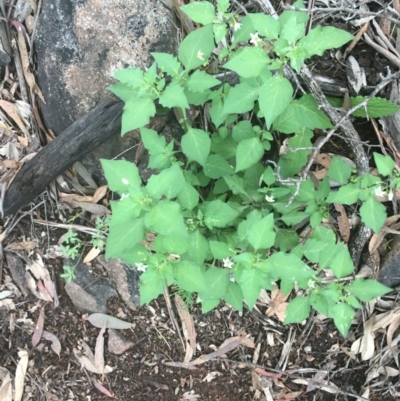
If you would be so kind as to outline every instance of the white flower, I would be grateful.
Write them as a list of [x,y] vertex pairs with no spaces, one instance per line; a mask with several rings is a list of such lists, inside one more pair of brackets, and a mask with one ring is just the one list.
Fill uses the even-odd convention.
[[141,263],[135,263],[135,267],[136,267],[138,271],[143,272],[145,272],[148,266],[140,262]]
[[392,190],[390,190],[388,194],[388,200],[391,201],[393,200],[394,194]]
[[130,197],[131,196],[127,193],[123,193],[125,194],[122,194],[120,199],[122,202],[122,200]]
[[124,185],[128,185],[129,183],[129,182],[126,178],[122,178],[122,182]]
[[260,46],[258,45],[262,44],[262,40],[263,39],[259,38],[258,33],[252,34],[251,32],[250,34],[251,38],[250,43],[254,45],[255,46]]
[[374,189],[374,191],[376,196],[381,197],[387,196],[387,192],[383,190],[381,186],[379,186]]
[[272,195],[270,196],[266,195],[265,198],[265,200],[270,203],[276,202],[275,201],[275,200],[273,196]]
[[235,21],[233,28],[235,32],[241,28],[242,24],[240,23]]
[[231,269],[234,264],[234,263],[229,257],[224,259],[223,260],[223,266],[228,268]]
[[204,54],[200,49],[197,53],[196,57],[199,59],[204,61]]
[[311,278],[308,282],[308,286],[310,289],[314,289],[315,287],[315,283],[317,283],[313,280]]

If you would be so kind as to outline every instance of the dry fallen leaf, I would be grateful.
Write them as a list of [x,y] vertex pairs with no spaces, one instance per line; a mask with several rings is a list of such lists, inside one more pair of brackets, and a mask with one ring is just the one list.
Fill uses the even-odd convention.
[[93,247],[91,249],[85,257],[83,261],[83,263],[89,263],[93,260],[99,255],[101,251],[99,248]]
[[106,328],[113,329],[128,329],[132,327],[132,324],[128,322],[119,319],[112,316],[100,313],[94,313],[85,318],[84,319],[84,320],[88,320],[92,325],[99,328],[103,328],[106,323]]
[[15,388],[14,401],[21,401],[23,394],[25,378],[26,373],[28,364],[28,353],[26,350],[22,350],[18,352],[18,355],[20,359],[18,363],[15,375]]
[[0,387],[0,400],[5,401],[12,401],[12,382],[10,374],[5,368],[0,368],[0,369],[4,371],[2,375],[4,377],[0,377],[1,380],[2,378],[2,383]]
[[42,336],[44,325],[44,317],[45,319],[44,309],[45,307],[43,306],[40,311],[38,319],[32,336],[32,347],[35,348],[39,343]]
[[96,341],[95,351],[94,356],[94,360],[95,366],[98,370],[99,372],[103,373],[105,365],[104,356],[104,335],[106,328],[106,322],[103,327],[100,331]]
[[116,397],[107,389],[100,383],[96,380],[92,378],[93,379],[91,379],[94,386],[102,393],[109,397],[114,398]]
[[[194,354],[196,349],[196,339],[197,335],[195,329],[193,318],[189,312],[187,306],[180,296],[177,293],[175,296],[175,302],[177,310],[182,322],[183,333],[185,337],[189,342]],[[185,362],[189,362],[189,360],[185,360]]]
[[52,350],[60,357],[61,349],[61,344],[58,338],[53,334],[44,330],[42,334],[42,337],[48,341],[50,341]]
[[271,294],[271,302],[269,307],[266,312],[266,315],[270,317],[274,315],[282,322],[284,321],[288,304],[289,303],[285,302],[288,298],[290,294],[284,295],[279,288],[275,285],[273,290]]

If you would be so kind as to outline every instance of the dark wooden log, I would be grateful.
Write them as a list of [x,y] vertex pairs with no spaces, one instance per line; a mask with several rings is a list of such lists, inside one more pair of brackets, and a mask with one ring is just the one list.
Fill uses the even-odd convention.
[[16,212],[45,190],[52,181],[88,153],[114,135],[120,135],[123,103],[110,100],[99,105],[91,112],[78,120],[70,126],[45,147],[33,158],[21,168],[8,189],[4,200],[3,207],[4,217]]

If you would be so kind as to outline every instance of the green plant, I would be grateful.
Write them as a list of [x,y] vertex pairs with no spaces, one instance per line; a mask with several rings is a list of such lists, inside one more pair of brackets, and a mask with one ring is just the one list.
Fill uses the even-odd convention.
[[76,275],[74,274],[75,266],[68,266],[64,265],[63,267],[64,273],[59,276],[67,281],[67,283],[71,283],[72,281],[76,279]]
[[106,232],[108,229],[108,225],[104,218],[97,217],[96,219],[96,223],[95,227],[96,229],[96,233],[92,234],[91,237],[90,243],[93,247],[98,249],[102,251],[105,247],[106,241]]
[[[263,14],[249,14],[241,19],[229,11],[229,0],[218,0],[216,8],[208,1],[190,3],[182,9],[195,22],[204,26],[188,34],[180,45],[178,57],[163,53],[151,53],[156,61],[145,71],[132,67],[116,72],[115,76],[120,82],[109,88],[126,103],[122,119],[122,134],[139,127],[144,147],[149,151],[149,167],[158,171],[143,185],[136,166],[126,161],[101,160],[110,189],[121,196],[120,200],[111,202],[112,214],[106,248],[106,258],[119,258],[142,270],[140,290],[141,304],[147,303],[162,293],[165,285],[176,285],[183,291],[197,294],[204,313],[216,307],[222,299],[241,311],[244,299],[251,310],[263,288],[270,290],[275,282],[286,295],[295,288],[298,295],[288,306],[285,323],[300,322],[309,315],[311,307],[333,319],[341,334],[346,335],[360,301],[368,301],[391,290],[373,280],[351,279],[354,267],[346,245],[337,241],[334,231],[321,225],[322,219],[329,217],[330,203],[354,204],[360,199],[363,203],[360,212],[364,222],[376,231],[382,226],[382,205],[374,199],[376,188],[386,185],[381,179],[370,174],[358,178],[342,159],[334,158],[327,177],[316,186],[310,179],[300,182],[298,178],[312,150],[313,129],[332,129],[332,124],[309,93],[295,99],[292,84],[282,75],[286,63],[299,71],[304,61],[314,55],[321,55],[326,49],[340,47],[354,37],[348,33],[333,27],[316,27],[304,36],[308,15],[302,12],[284,11],[278,20]],[[184,131],[179,147],[145,126],[156,112],[158,104],[169,109],[174,108]],[[296,225],[308,220],[314,230],[309,238],[300,243]],[[278,136],[287,138],[288,151],[278,157],[274,142]],[[188,107],[197,108],[203,117],[194,121],[187,116]],[[331,194],[329,178],[343,185],[336,194]],[[240,81],[232,87],[225,78],[234,71]],[[378,166],[380,173],[394,170],[385,158],[386,171]],[[326,270],[333,271],[333,280],[326,279]],[[221,81],[213,75],[221,71]],[[213,57],[217,63],[208,64]],[[295,5],[304,7],[299,0]]]

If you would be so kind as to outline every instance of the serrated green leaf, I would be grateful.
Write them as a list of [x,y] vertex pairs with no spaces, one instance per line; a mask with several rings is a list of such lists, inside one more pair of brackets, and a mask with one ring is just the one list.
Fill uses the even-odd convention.
[[207,204],[204,216],[204,222],[210,230],[215,227],[220,227],[220,228],[228,226],[237,217],[239,213],[227,204],[218,199]]
[[299,244],[299,238],[297,234],[293,229],[289,229],[279,228],[277,230],[275,242],[275,246],[283,252],[286,252],[291,250]]
[[201,301],[201,303],[202,309],[201,307],[202,314],[205,314],[209,312],[215,308],[219,305],[220,301],[219,299],[212,299],[210,300],[205,300]]
[[149,153],[150,155],[155,154],[160,154],[165,153],[166,143],[165,137],[160,135],[156,131],[149,129],[145,128],[141,128],[140,131],[142,141],[145,148]]
[[230,6],[230,0],[217,0],[217,9],[218,11],[223,13],[227,12]]
[[226,293],[224,296],[224,300],[234,308],[240,312],[244,311],[243,310],[243,295],[242,291],[240,287],[237,283],[231,282],[230,282]]
[[205,104],[209,99],[209,95],[212,93],[209,89],[203,92],[197,92],[195,93],[188,90],[185,90],[185,95],[190,105],[191,104],[192,104],[196,106],[201,106]]
[[[302,22],[305,23],[309,20],[309,16],[306,12],[302,12],[287,10],[285,10],[280,16],[278,20],[282,29],[294,16],[298,22]],[[292,4],[295,7],[301,8],[305,8],[303,1],[299,0]]]
[[210,2],[206,1],[195,1],[197,2],[190,3],[181,7],[181,10],[191,19],[195,22],[204,25],[210,24],[214,20],[215,16],[215,11],[214,7]]
[[230,282],[228,270],[223,268],[209,268],[204,274],[205,280],[207,284],[207,288],[199,294],[199,298],[207,300],[214,299],[219,299],[225,296]]
[[244,299],[245,299],[250,310],[252,310],[260,294],[264,277],[264,273],[261,270],[253,268],[244,268],[240,276],[240,280],[238,282],[242,291]]
[[[189,238],[187,235],[183,235],[177,234],[179,235],[170,235],[166,236],[158,235],[153,243],[153,249],[161,253],[171,254],[178,255],[182,255],[186,253],[188,249],[189,245]],[[161,243],[162,251],[160,251],[157,247],[156,241],[157,242]]]
[[225,39],[228,31],[228,27],[226,23],[213,23],[213,27],[214,37],[215,41],[217,44],[221,42],[221,40]]
[[117,83],[117,84],[109,86],[106,88],[109,90],[125,102],[126,102],[132,98],[134,98],[138,97],[138,92],[139,92],[138,88],[134,89],[128,85],[120,82]]
[[258,88],[255,88],[245,83],[241,83],[232,88],[226,98],[223,109],[223,113],[227,114],[240,113],[244,113],[250,111],[254,108],[254,103],[258,96],[259,90]]
[[157,298],[164,290],[166,284],[165,279],[162,274],[160,274],[158,270],[154,269],[147,269],[140,277],[140,305],[148,304],[152,300]]
[[128,84],[132,89],[137,88],[143,85],[144,81],[144,77],[143,72],[140,68],[128,68],[120,70],[119,70],[113,73],[114,78],[118,79],[121,83]]
[[280,26],[279,22],[272,17],[268,15],[261,13],[252,13],[248,14],[252,22],[255,31],[268,40],[274,40],[278,38],[280,30]]
[[310,305],[319,313],[325,316],[329,317],[329,307],[327,299],[320,293],[317,293],[316,291],[312,291],[310,295]]
[[220,155],[227,160],[233,157],[236,153],[237,147],[237,143],[233,140],[231,136],[229,136],[223,139],[218,133],[214,133],[211,137],[211,150],[212,152]]
[[319,25],[311,30],[310,31],[305,38],[301,39],[298,44],[306,53],[306,59],[316,55],[322,56],[325,50],[329,49],[338,48],[340,47],[354,38],[355,37],[346,31],[330,26],[323,27]]
[[242,140],[252,138],[255,136],[255,131],[254,133],[253,127],[250,121],[248,120],[243,120],[233,126],[232,131],[232,137],[236,142],[240,142]]
[[310,215],[310,214],[306,212],[298,211],[295,210],[288,213],[289,214],[283,215],[281,216],[281,220],[288,226],[293,226],[300,223],[301,222],[305,219],[311,216]]
[[351,285],[347,288],[351,293],[360,300],[364,302],[368,302],[378,297],[380,297],[392,291],[392,289],[374,280],[368,279],[355,279]]
[[177,82],[175,81],[168,85],[159,98],[159,101],[161,105],[167,108],[179,107],[184,109],[189,108],[189,105],[184,92],[183,87]]
[[377,234],[383,226],[387,216],[385,207],[382,204],[372,197],[369,197],[363,204],[360,209],[360,213],[362,221],[366,226],[370,228]]
[[243,49],[239,49],[236,53],[227,63],[222,66],[225,68],[234,71],[241,77],[246,78],[254,77],[258,76],[265,67],[270,61],[269,57],[263,49],[259,47],[246,47]]
[[142,210],[142,208],[139,204],[129,197],[130,198],[125,198],[118,201],[111,201],[112,216],[112,220],[115,222],[122,221],[126,222],[126,218],[134,218],[139,217]]
[[210,240],[209,243],[210,249],[215,259],[219,259],[221,260],[228,257],[232,255],[232,251],[227,243],[218,241],[214,241]]
[[221,156],[217,154],[213,154],[208,156],[206,162],[204,166],[204,174],[208,177],[213,179],[217,179],[222,177],[228,175],[234,174],[234,170],[232,166]]
[[208,25],[191,32],[184,38],[179,47],[178,57],[187,70],[191,70],[204,64],[211,54],[214,49],[214,41],[212,25]]
[[334,156],[331,161],[329,168],[328,176],[333,180],[342,185],[347,181],[348,181],[351,175],[352,171],[352,169],[349,165],[349,164],[344,161],[340,158],[336,156]]
[[326,200],[327,203],[339,203],[345,205],[350,205],[355,203],[358,201],[360,192],[360,183],[350,183],[340,188],[337,192],[330,193]]
[[166,53],[164,53],[152,52],[151,54],[155,60],[159,69],[166,72],[168,74],[173,77],[178,75],[181,69],[181,65],[176,57],[170,54]]
[[391,157],[387,156],[374,152],[373,154],[375,163],[377,167],[379,174],[383,176],[390,176],[393,172],[393,170],[395,166],[395,162]]
[[199,195],[197,191],[193,186],[186,182],[185,183],[182,190],[179,194],[178,199],[182,207],[188,210],[191,210],[197,206],[199,201]]
[[240,193],[246,194],[244,181],[243,178],[240,177],[236,175],[232,175],[234,176],[224,176],[223,178],[226,183],[231,191],[236,195]]
[[156,110],[153,99],[150,97],[134,97],[127,100],[123,109],[121,134],[122,136],[128,132],[144,126],[148,124],[151,117],[155,116]]
[[209,252],[209,247],[208,242],[202,234],[197,230],[189,234],[189,249],[186,257],[191,261],[199,265],[203,263],[207,256]]
[[180,208],[180,206],[178,203],[166,200],[161,200],[146,214],[145,219],[145,224],[147,228],[156,232],[163,235],[171,235],[175,234],[186,235],[187,231]]
[[254,32],[254,28],[251,19],[249,15],[246,16],[240,19],[240,21],[241,27],[235,32],[234,33],[233,40],[233,44],[236,44],[242,42],[247,42],[250,38],[250,34]]
[[274,230],[274,218],[272,213],[271,213],[259,221],[249,229],[247,236],[249,242],[255,250],[263,249],[267,249],[273,246],[275,240],[276,234]]
[[277,76],[270,79],[260,88],[259,104],[267,125],[268,130],[271,126],[276,117],[284,111],[292,100],[293,90],[291,83],[285,78]]
[[333,306],[330,310],[331,317],[333,317],[335,325],[343,336],[346,337],[352,322],[355,315],[355,311],[352,307],[345,303],[340,303]]
[[280,38],[286,40],[290,44],[296,43],[300,39],[304,36],[305,32],[306,22],[299,20],[296,16],[292,15],[294,16],[290,17],[284,26],[281,26]]
[[158,199],[164,196],[168,199],[171,199],[177,197],[183,189],[185,184],[185,179],[183,175],[182,171],[178,164],[175,164],[170,167],[161,171],[159,174],[153,174],[148,180],[146,188],[150,196],[154,199]]
[[285,318],[283,323],[286,324],[294,323],[298,323],[308,318],[311,310],[310,304],[310,300],[308,296],[302,297],[298,296],[291,301],[286,309],[286,313]]
[[236,152],[236,172],[247,169],[251,166],[255,165],[262,157],[264,153],[264,149],[260,140],[256,137],[252,138],[243,140],[238,144]]
[[[351,114],[356,117],[369,118],[379,118],[387,116],[395,113],[399,111],[399,106],[394,103],[383,98],[377,97],[373,97],[367,104],[366,108],[360,108]],[[350,98],[351,102],[351,108],[359,104],[366,99],[364,97],[358,96],[360,97]]]
[[338,250],[337,255],[333,261],[330,265],[330,267],[334,273],[335,277],[339,279],[350,275],[354,270],[354,265],[352,260],[347,246],[343,244],[337,244],[337,248]]
[[206,281],[201,269],[198,265],[188,261],[183,260],[178,263],[174,265],[173,269],[176,282],[179,287],[186,291],[193,292],[200,292],[205,290],[207,286]]
[[116,192],[121,195],[128,193],[136,193],[141,191],[141,186],[142,182],[139,173],[138,169],[134,163],[129,162],[122,160],[112,160],[100,159],[110,190]]
[[150,254],[148,250],[138,243],[137,245],[130,247],[126,250],[121,253],[120,252],[118,257],[122,260],[127,264],[134,266],[136,262],[137,263],[143,262],[147,260]]
[[288,254],[281,252],[277,252],[272,255],[266,260],[265,265],[268,271],[275,280],[283,279],[289,281],[297,281],[310,278],[314,275],[314,270],[307,266],[300,258],[293,254]]
[[211,140],[209,136],[205,131],[198,129],[194,129],[192,128],[182,137],[181,142],[182,149],[184,153],[189,159],[197,162],[204,167],[208,156],[210,152],[211,144]]
[[109,233],[106,245],[106,258],[118,258],[120,253],[122,253],[142,241],[144,237],[144,226],[142,218],[128,218],[123,221],[120,220],[116,221],[111,220],[109,227]]
[[193,92],[203,92],[210,88],[211,88],[222,83],[220,81],[204,71],[200,70],[196,70],[189,78],[187,84],[188,89]]

